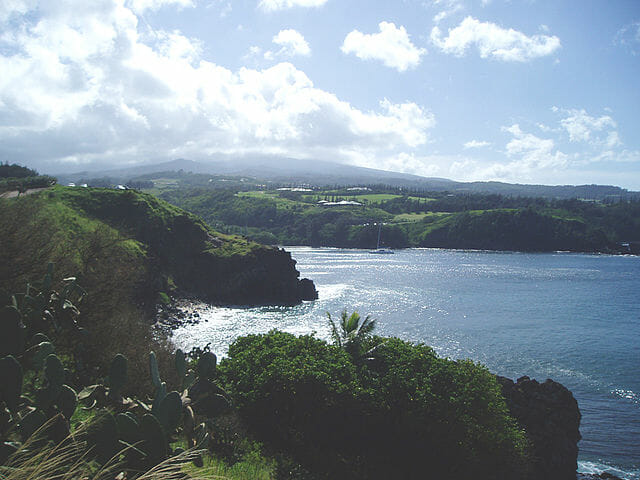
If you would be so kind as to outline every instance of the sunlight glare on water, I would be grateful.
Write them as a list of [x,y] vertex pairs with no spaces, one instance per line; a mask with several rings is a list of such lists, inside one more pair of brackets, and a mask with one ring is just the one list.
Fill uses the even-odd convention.
[[640,404],[637,393],[640,389],[640,346],[638,339],[640,328],[640,257],[568,254],[533,254],[423,249],[404,250],[382,257],[363,251],[290,247],[302,276],[314,279],[320,299],[294,307],[216,308],[203,304],[198,306],[202,321],[196,325],[187,325],[173,332],[176,346],[188,349],[210,343],[215,354],[224,355],[233,340],[242,335],[267,332],[275,328],[298,335],[314,332],[318,338],[329,339],[326,311],[337,317],[343,308],[376,318],[378,323],[377,333],[431,345],[442,357],[469,358],[487,365],[493,372],[512,378],[527,375],[540,381],[551,378],[566,385],[578,400],[582,415],[580,453],[580,471],[608,471],[629,479],[640,480]]

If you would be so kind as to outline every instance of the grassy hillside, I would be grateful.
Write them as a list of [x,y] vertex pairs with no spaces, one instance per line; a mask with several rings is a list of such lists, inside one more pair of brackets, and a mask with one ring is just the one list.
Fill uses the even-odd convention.
[[[276,190],[239,191],[228,189],[199,187],[193,188],[165,189],[161,197],[199,215],[208,223],[223,231],[240,233],[257,241],[274,244],[372,248],[376,246],[379,223],[383,224],[381,237],[383,245],[394,248],[413,247],[430,247],[530,251],[626,252],[622,243],[640,241],[640,202],[599,203],[576,200],[547,200],[539,198],[504,197],[497,195],[463,195],[395,190],[373,187],[366,194],[348,189],[315,189],[313,193]],[[361,205],[338,205],[343,200],[359,202]],[[334,204],[319,205],[321,201]]]

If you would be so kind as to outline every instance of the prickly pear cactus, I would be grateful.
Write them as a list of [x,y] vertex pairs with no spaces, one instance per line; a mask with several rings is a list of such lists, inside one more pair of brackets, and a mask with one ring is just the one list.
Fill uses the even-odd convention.
[[24,349],[26,334],[26,329],[22,322],[21,315],[18,309],[13,306],[5,306],[0,311],[0,330],[2,334],[0,337],[0,357],[11,355],[21,355]]
[[184,385],[187,368],[186,356],[184,352],[180,349],[178,349],[175,354],[175,366],[180,384],[180,389],[181,391],[185,388]]
[[152,350],[149,355],[149,360],[150,372],[153,385],[158,389],[161,387],[161,381],[158,368],[157,359],[155,354]]
[[87,434],[87,444],[92,447],[91,452],[95,456],[99,463],[104,464],[114,457],[117,452],[121,450],[121,445],[119,441],[118,429],[118,425],[114,416],[110,412],[106,412],[99,416],[96,420],[89,424]]
[[201,378],[209,378],[215,374],[216,370],[217,363],[217,359],[216,355],[210,352],[207,352],[203,354],[198,363],[197,370],[198,376]]
[[145,414],[140,421],[140,425],[141,435],[143,440],[139,448],[146,453],[149,465],[155,465],[164,460],[167,456],[168,450],[168,445],[161,424],[155,416],[150,414]]
[[115,396],[119,396],[127,381],[127,370],[128,362],[126,357],[121,354],[117,354],[114,358],[111,363],[109,376],[107,382],[111,392]]
[[67,419],[71,419],[74,413],[78,403],[77,396],[76,392],[72,388],[67,385],[62,385],[60,392],[56,400],[56,404],[63,415]]
[[127,443],[133,445],[142,440],[139,423],[136,416],[130,412],[124,412],[126,413],[121,413],[116,416],[116,421],[120,438]]
[[23,375],[23,371],[19,362],[12,356],[6,356],[0,360],[0,405],[3,401],[11,412],[16,412],[19,404],[22,391]]
[[166,395],[160,404],[155,415],[166,432],[167,437],[171,435],[177,428],[179,426],[182,414],[182,401],[178,392],[172,391]]

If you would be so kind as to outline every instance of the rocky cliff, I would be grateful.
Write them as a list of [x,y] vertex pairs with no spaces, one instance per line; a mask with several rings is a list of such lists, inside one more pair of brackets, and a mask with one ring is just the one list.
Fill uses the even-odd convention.
[[559,480],[576,480],[578,442],[581,437],[579,430],[581,416],[577,402],[570,391],[561,384],[549,379],[542,384],[525,376],[514,382],[510,379],[497,376],[511,414],[525,430],[531,443],[532,479]]
[[87,188],[57,188],[53,191],[57,197],[80,213],[106,223],[119,231],[122,235],[138,241],[149,265],[156,274],[157,289],[162,290],[169,284],[205,300],[220,304],[257,305],[263,304],[278,305],[292,305],[317,298],[317,293],[312,281],[299,278],[299,274],[289,253],[281,249],[261,245],[237,236],[226,235],[213,231],[197,217],[152,196],[131,190],[121,191],[109,189]]

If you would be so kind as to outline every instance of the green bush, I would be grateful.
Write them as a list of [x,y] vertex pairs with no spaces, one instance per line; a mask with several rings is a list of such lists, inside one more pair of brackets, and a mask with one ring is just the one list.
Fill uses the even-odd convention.
[[286,333],[274,331],[264,335],[252,335],[238,339],[229,349],[229,356],[220,363],[220,374],[247,424],[268,446],[289,454],[312,471],[321,472],[328,478],[359,479],[406,478],[518,478],[524,476],[526,447],[524,434],[510,417],[496,380],[485,368],[468,361],[456,362],[438,358],[431,348],[394,339],[371,338],[370,347],[377,345],[374,358],[358,367],[344,350],[311,336],[296,337]]

